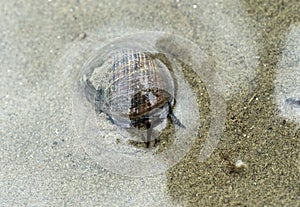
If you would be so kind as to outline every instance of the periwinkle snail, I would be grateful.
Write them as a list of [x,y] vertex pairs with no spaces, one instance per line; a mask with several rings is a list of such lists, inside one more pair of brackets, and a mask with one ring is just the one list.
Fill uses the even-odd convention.
[[[193,145],[195,140],[199,135],[199,128],[204,124],[212,126],[213,132],[203,133],[210,140],[205,142],[201,152],[204,159],[211,154],[218,141],[224,123],[225,105],[219,95],[220,83],[206,54],[195,44],[190,41],[175,35],[162,32],[142,32],[124,35],[95,45],[85,52],[86,58],[83,63],[75,86],[73,104],[74,121],[81,142],[87,153],[91,156],[105,168],[123,175],[136,177],[147,176],[163,172],[180,160]],[[187,71],[192,71],[202,79],[204,92],[210,100],[210,104],[197,104],[195,92],[187,79]],[[211,119],[209,113],[213,114]]]
[[[151,139],[152,129],[168,118],[175,124],[183,128],[185,128],[172,111],[175,105],[174,88],[174,81],[170,71],[171,65],[160,59],[161,54],[155,54],[148,51],[146,52],[124,48],[113,52],[109,58],[100,67],[101,72],[107,70],[108,81],[106,86],[95,88],[90,79],[84,76],[85,92],[87,98],[91,103],[95,103],[96,112],[103,112],[108,116],[112,123],[117,125],[122,128],[143,128],[147,129],[146,142],[147,148]],[[108,69],[102,68],[107,67]]]

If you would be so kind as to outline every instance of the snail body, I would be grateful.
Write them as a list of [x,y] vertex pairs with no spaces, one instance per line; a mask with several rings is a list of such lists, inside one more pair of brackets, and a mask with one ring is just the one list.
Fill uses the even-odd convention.
[[146,142],[148,148],[151,138],[152,130],[166,119],[170,119],[174,123],[184,128],[184,126],[176,117],[172,111],[175,105],[175,92],[174,81],[170,71],[170,65],[164,62],[160,55],[149,52],[146,52],[133,49],[123,49],[115,51],[109,55],[104,64],[97,69],[100,71],[106,71],[106,80],[96,87],[92,83],[91,79],[86,79],[86,96],[90,101],[94,101],[96,111],[105,113],[113,123],[122,128],[130,128],[147,129]]

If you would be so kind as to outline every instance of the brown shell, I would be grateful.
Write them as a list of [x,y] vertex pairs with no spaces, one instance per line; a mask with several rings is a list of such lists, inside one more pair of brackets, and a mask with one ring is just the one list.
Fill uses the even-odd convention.
[[102,92],[104,97],[103,99],[103,103],[100,109],[111,117],[114,122],[124,128],[133,126],[137,127],[141,127],[147,124],[149,120],[166,118],[170,109],[174,103],[174,85],[172,77],[169,70],[166,65],[153,55],[146,52],[140,52],[128,49],[116,52],[112,55],[111,64],[111,68],[108,73],[109,80],[108,85]]

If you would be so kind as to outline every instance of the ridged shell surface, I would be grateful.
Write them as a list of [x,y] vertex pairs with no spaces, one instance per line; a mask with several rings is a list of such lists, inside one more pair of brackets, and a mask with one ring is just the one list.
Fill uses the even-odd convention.
[[102,93],[98,99],[102,99],[102,103],[99,103],[99,109],[110,115],[119,126],[129,128],[133,120],[146,114],[169,103],[173,106],[174,100],[174,86],[173,79],[167,66],[158,58],[153,54],[137,51],[138,50],[123,49],[112,54],[111,59],[106,61],[108,62],[101,67],[108,67],[108,85],[102,91]]
[[[188,40],[176,35],[162,32],[140,32],[119,36],[96,44],[92,41],[92,46],[84,52],[86,58],[81,68],[74,90],[73,106],[74,122],[81,142],[87,153],[103,167],[119,174],[135,177],[148,176],[164,172],[183,158],[193,145],[195,139],[205,139],[200,154],[200,159],[204,160],[211,154],[216,147],[223,129],[225,117],[225,102],[222,95],[222,82],[214,71],[213,65],[208,55],[195,44]],[[146,125],[149,121],[154,124],[152,131],[151,139],[160,141],[156,143],[152,140],[149,149],[145,144],[148,130]],[[195,94],[193,87],[202,90],[201,94]],[[185,127],[179,125],[180,121]]]

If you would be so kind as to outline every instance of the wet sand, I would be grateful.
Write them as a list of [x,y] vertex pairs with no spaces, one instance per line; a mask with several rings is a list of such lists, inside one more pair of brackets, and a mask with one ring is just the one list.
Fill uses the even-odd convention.
[[[14,1],[1,3],[0,11],[0,63],[1,74],[0,81],[0,132],[1,138],[0,159],[0,206],[255,206],[300,206],[300,192],[300,124],[297,118],[298,109],[296,105],[279,106],[285,96],[300,99],[297,79],[291,79],[299,74],[299,62],[300,52],[293,43],[300,40],[292,32],[299,32],[300,12],[300,5],[298,1],[238,1],[215,1],[207,5],[202,1],[189,2],[180,0],[159,2],[119,1],[112,2],[104,0],[100,2],[50,1]],[[203,162],[199,162],[199,155],[205,136],[196,140],[192,148],[180,162],[163,174],[139,178],[133,178],[116,174],[104,169],[98,164],[84,151],[73,123],[72,103],[74,75],[68,65],[75,65],[78,57],[75,53],[80,51],[71,48],[78,48],[87,40],[100,39],[92,36],[101,34],[107,37],[126,29],[133,31],[145,30],[164,31],[180,35],[198,44],[215,59],[217,71],[224,80],[224,94],[226,101],[226,127],[220,141],[210,157]],[[287,68],[288,79],[278,78],[282,73],[281,68]],[[247,166],[238,168],[235,164],[239,159]],[[293,116],[283,115],[286,108],[290,109]],[[232,21],[220,21],[227,18]]]

